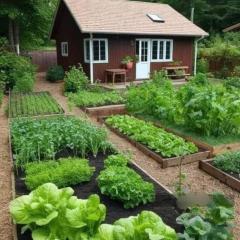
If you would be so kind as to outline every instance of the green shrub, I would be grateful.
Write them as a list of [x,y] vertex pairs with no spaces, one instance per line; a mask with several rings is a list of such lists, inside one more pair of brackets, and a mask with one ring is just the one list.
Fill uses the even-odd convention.
[[26,72],[27,73],[22,74],[17,80],[15,85],[13,89],[14,89],[14,91],[23,93],[27,93],[32,92],[34,85],[34,80],[32,75]]
[[31,87],[28,86],[30,86],[34,80],[35,79],[36,67],[31,63],[30,59],[26,58],[27,57],[17,56],[16,54],[5,51],[0,53],[0,76],[1,80],[5,82],[7,90],[8,89],[13,89],[19,79],[22,82],[24,82],[26,77],[30,83],[31,84],[24,83],[20,83],[21,86],[26,85],[28,91]]
[[97,179],[98,185],[100,189],[102,194],[109,196],[112,199],[121,201],[124,205],[124,208],[133,208],[139,206],[140,204],[144,204],[155,201],[155,194],[154,187],[152,183],[145,182],[135,171],[125,166],[124,167],[120,166],[108,166],[105,170],[101,171]]
[[240,66],[235,66],[233,73],[233,76],[238,77],[240,78]]
[[213,165],[218,168],[222,170],[223,171],[231,173],[240,174],[240,151],[236,151],[238,152],[228,152],[221,155],[216,156],[213,160]]
[[97,232],[100,225],[105,219],[106,213],[106,206],[100,203],[99,195],[92,195],[87,199],[79,199],[73,195],[75,191],[71,188],[58,189],[53,183],[48,183],[39,187],[28,195],[24,195],[13,200],[10,204],[10,212],[13,219],[17,224],[23,225],[22,232],[26,231],[28,228],[32,233],[32,240],[49,239],[59,239],[63,240],[70,239],[93,239],[93,237]]
[[105,129],[97,127],[88,122],[84,119],[80,119],[73,117],[60,116],[58,117],[35,119],[22,118],[16,119],[11,123],[11,130],[12,146],[14,155],[15,165],[21,167],[30,162],[39,161],[49,159],[54,159],[56,154],[57,153],[64,150],[71,150],[72,154],[84,157],[88,154],[92,154],[96,156],[99,152],[103,152],[112,147],[107,140],[107,134]]
[[29,190],[33,190],[43,184],[50,182],[55,184],[59,188],[63,187],[72,186],[84,182],[90,181],[91,178],[94,172],[95,168],[89,166],[89,161],[84,159],[66,158],[68,159],[59,159],[59,161],[52,161],[54,160],[38,163],[30,163],[26,165],[25,170],[26,175],[25,182],[26,185]]
[[180,217],[177,218],[177,223],[183,225],[185,229],[183,234],[179,234],[179,240],[195,239],[199,239],[214,240],[212,239],[221,240],[232,240],[233,236],[231,230],[234,217],[234,207],[231,201],[230,201],[222,194],[218,193],[214,193],[210,196],[212,196],[212,200],[208,207],[202,208],[191,208],[187,213],[183,213]]
[[238,77],[230,77],[225,80],[224,84],[226,87],[231,89],[232,88],[236,88],[240,89],[240,76]]
[[104,162],[104,167],[106,168],[112,166],[120,166],[122,167],[127,166],[129,159],[128,161],[128,157],[122,154],[118,154],[116,155],[110,155]]
[[197,63],[197,72],[200,73],[204,73],[204,74],[208,73],[209,69],[209,64],[207,60],[203,58],[200,58]]
[[77,92],[86,88],[89,81],[88,78],[84,72],[82,66],[80,65],[79,67],[73,66],[68,72],[67,71],[64,79],[65,85],[64,83],[64,88],[65,92]]
[[55,82],[59,80],[63,80],[64,78],[65,73],[63,67],[58,65],[54,66],[53,66],[49,68],[47,72],[46,79],[51,82]]
[[208,85],[210,83],[207,76],[205,75],[207,74],[202,73],[198,73],[198,74],[190,79],[190,82],[197,85]]

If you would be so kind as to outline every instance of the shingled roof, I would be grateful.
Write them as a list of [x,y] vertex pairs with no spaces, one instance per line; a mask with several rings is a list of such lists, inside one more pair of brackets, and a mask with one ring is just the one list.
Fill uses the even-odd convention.
[[[194,24],[167,4],[152,3],[123,0],[63,0],[68,8],[80,29],[84,33],[94,33],[117,34],[135,34],[154,35],[189,36],[204,36],[208,35],[206,32]],[[146,14],[154,14],[160,16],[165,22],[153,22]]]

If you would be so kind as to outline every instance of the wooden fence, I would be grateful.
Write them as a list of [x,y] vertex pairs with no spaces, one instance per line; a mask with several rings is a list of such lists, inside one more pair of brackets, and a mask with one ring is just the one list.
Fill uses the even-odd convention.
[[54,51],[33,51],[28,53],[28,56],[30,56],[32,60],[32,63],[38,66],[38,72],[45,72],[47,71],[49,67],[56,65],[57,65],[57,55],[56,50],[52,50]]

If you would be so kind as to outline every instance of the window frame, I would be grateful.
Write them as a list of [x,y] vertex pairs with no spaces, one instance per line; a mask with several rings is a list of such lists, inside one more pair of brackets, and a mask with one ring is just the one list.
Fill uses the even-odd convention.
[[[96,41],[98,41],[100,43],[100,41],[104,41],[105,43],[105,58],[107,59],[103,60],[94,60],[94,52],[93,43],[92,45],[93,51],[92,49],[93,55],[93,63],[108,63],[108,52],[109,54],[108,45],[108,39],[106,38],[93,38],[93,42]],[[86,38],[85,40],[84,38],[84,62],[86,63],[90,63],[90,59],[87,59],[87,43],[89,40],[89,52],[90,50],[90,44],[91,46],[90,41],[91,39],[90,38]],[[101,49],[99,46],[99,57],[101,57]],[[90,51],[89,53],[89,58],[90,56]],[[98,45],[100,46],[100,44]]]
[[[172,62],[173,60],[173,50],[174,46],[173,45],[173,39],[152,39],[151,42],[151,62]],[[156,41],[158,42],[157,47],[157,59],[153,59],[153,42]],[[166,59],[166,43],[169,42],[170,42],[170,59]],[[161,42],[165,43],[163,45],[163,59],[161,59],[159,58],[160,52],[160,42]]]
[[[69,49],[68,42],[61,42],[61,56],[64,57],[68,57],[69,55]],[[67,50],[66,52],[64,51]],[[66,46],[66,50],[65,48]]]

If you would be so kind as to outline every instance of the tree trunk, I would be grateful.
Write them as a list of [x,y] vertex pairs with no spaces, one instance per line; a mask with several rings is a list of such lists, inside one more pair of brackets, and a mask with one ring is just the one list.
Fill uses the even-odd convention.
[[14,24],[14,36],[15,48],[17,55],[20,55],[20,49],[19,34],[19,24],[15,19],[13,26]]
[[9,20],[9,29],[8,27],[9,35],[9,42],[11,50],[14,51],[14,32],[13,25],[13,21],[10,17]]

